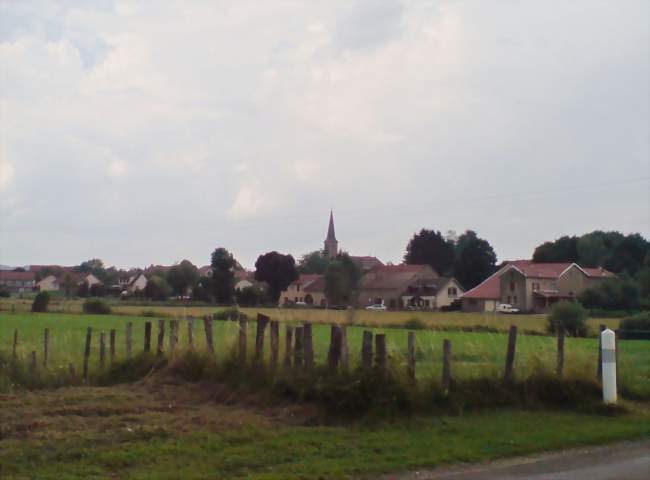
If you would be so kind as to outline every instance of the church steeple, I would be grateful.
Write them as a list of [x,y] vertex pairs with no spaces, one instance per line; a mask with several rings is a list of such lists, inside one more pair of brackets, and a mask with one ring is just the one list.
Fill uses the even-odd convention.
[[325,255],[328,259],[332,259],[336,257],[338,253],[338,241],[336,240],[333,216],[333,211],[331,211],[330,214],[327,236],[324,242],[324,251]]

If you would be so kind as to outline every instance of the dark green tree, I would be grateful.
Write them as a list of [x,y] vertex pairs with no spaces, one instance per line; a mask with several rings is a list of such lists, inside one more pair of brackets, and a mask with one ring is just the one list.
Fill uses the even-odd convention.
[[543,263],[574,262],[578,262],[578,237],[574,236],[564,236],[552,242],[546,242],[536,248],[533,255],[533,261]]
[[255,276],[255,280],[266,282],[269,286],[269,296],[271,301],[275,304],[278,302],[281,292],[287,288],[290,284],[298,278],[298,274],[293,256],[280,254],[274,250],[258,257],[254,267],[256,267]]
[[232,304],[234,297],[234,292],[235,278],[234,273],[238,264],[231,253],[224,248],[216,248],[212,254],[211,259],[212,276],[209,283],[212,289],[213,295],[217,303],[224,304]]
[[467,290],[473,288],[495,272],[497,258],[493,248],[486,240],[479,238],[474,231],[468,230],[458,238],[456,245],[455,256],[452,271],[454,278]]
[[47,312],[50,300],[50,296],[48,292],[42,291],[37,294],[34,299],[32,306],[32,312]]
[[89,296],[90,292],[90,287],[88,281],[84,281],[78,286],[76,294],[78,297],[85,298]]
[[429,265],[437,272],[441,275],[447,274],[450,270],[454,260],[454,245],[453,241],[445,239],[441,232],[433,230],[422,229],[420,232],[413,235],[406,248],[406,252],[404,256],[404,262],[408,264],[425,264]]
[[324,274],[329,261],[322,250],[317,250],[303,255],[300,259],[298,263],[297,269],[300,274]]
[[166,277],[167,282],[171,287],[174,295],[184,296],[187,295],[198,281],[199,277],[199,272],[197,267],[187,260],[183,260],[180,264],[172,266],[167,272]]
[[172,292],[172,289],[164,278],[156,275],[152,275],[148,280],[145,289],[145,296],[151,300],[160,301],[164,301],[168,299]]

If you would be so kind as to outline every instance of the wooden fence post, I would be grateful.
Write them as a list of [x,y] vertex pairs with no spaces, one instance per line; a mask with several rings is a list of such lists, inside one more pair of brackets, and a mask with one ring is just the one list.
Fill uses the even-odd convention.
[[516,349],[517,327],[515,326],[511,326],[509,332],[507,350],[506,361],[504,373],[504,380],[507,382],[511,380],[514,368],[514,365]]
[[88,383],[89,377],[88,365],[91,347],[92,327],[88,327],[87,330],[85,346],[84,352],[83,367],[83,379],[84,383]]
[[158,321],[159,333],[158,331],[157,351],[157,355],[162,356],[164,353],[164,346],[165,324],[165,320],[163,319],[159,319]]
[[371,331],[363,331],[362,350],[362,367],[366,370],[370,370],[372,367],[373,336],[373,334]]
[[239,360],[243,365],[246,361],[247,355],[247,320],[244,316],[240,316],[239,321]]
[[376,362],[376,366],[381,372],[385,372],[387,360],[386,339],[385,334],[382,333],[375,336]]
[[268,316],[261,314],[257,314],[257,320],[255,346],[255,362],[263,362],[264,339],[266,326],[270,320]]
[[304,354],[304,330],[302,326],[295,328],[294,351],[294,367],[299,368],[303,366]]
[[442,374],[442,390],[445,395],[448,393],[450,388],[452,379],[451,364],[451,342],[447,339],[443,339],[443,351]]
[[285,367],[291,367],[292,340],[293,334],[293,328],[289,326],[286,326],[285,331],[285,354],[284,363]]
[[597,377],[599,381],[602,381],[602,335],[601,337],[602,332],[606,329],[606,325],[602,324],[599,325],[598,346],[598,360],[597,369]]
[[303,334],[304,356],[304,360],[305,368],[309,370],[313,369],[314,365],[314,357],[313,338],[312,327],[311,323],[305,323],[303,326]]
[[100,332],[99,343],[99,363],[100,369],[104,370],[105,364],[105,346],[106,348],[105,341],[105,334],[104,332]]
[[341,326],[341,366],[343,370],[349,370],[349,354],[347,336],[347,326]]
[[149,353],[151,349],[151,341],[152,323],[150,322],[146,322],[145,324],[144,341],[144,351],[145,353]]
[[212,323],[212,319],[210,315],[206,315],[204,318],[204,327],[207,347],[210,354],[213,355],[215,354],[213,339]]
[[416,359],[415,336],[415,332],[408,332],[407,369],[407,375],[410,382],[414,384],[416,380]]
[[557,359],[556,372],[558,376],[562,376],[563,374],[564,359],[565,345],[565,332],[563,328],[558,329],[557,342]]
[[49,347],[49,329],[45,327],[44,331],[43,348],[43,366],[46,370],[47,368],[48,361]]
[[170,333],[169,342],[170,356],[174,356],[176,348],[178,341],[178,320],[170,320]]
[[111,329],[109,333],[109,354],[110,362],[111,366],[115,361],[116,353],[116,331],[115,329]]
[[190,315],[187,320],[188,336],[188,346],[190,350],[194,350],[193,332],[193,328],[194,318]]
[[31,354],[30,368],[30,372],[33,373],[36,371],[36,351],[32,351]]
[[15,329],[14,334],[13,340],[12,357],[14,361],[16,360],[17,356],[17,347],[19,340],[19,336],[18,329]]
[[278,364],[279,348],[279,322],[274,320],[270,322],[270,348],[271,350],[270,365],[272,369],[276,369]]
[[335,326],[331,327],[330,343],[328,355],[328,367],[331,374],[336,372],[341,359],[342,337],[342,332],[341,327]]
[[130,358],[132,354],[132,334],[133,326],[132,322],[128,322],[126,328],[126,334],[125,338],[126,346],[126,352],[127,358]]

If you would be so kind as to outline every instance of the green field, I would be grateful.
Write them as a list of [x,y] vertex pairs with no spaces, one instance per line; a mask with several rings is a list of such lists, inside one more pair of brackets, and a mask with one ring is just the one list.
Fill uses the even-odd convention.
[[308,409],[289,405],[262,405],[251,398],[244,404],[221,403],[213,399],[219,394],[208,384],[154,384],[104,388],[74,387],[16,395],[0,395],[0,479],[79,479],[98,478],[143,479],[225,479],[246,478],[264,480],[376,478],[379,473],[420,469],[460,462],[472,462],[570,447],[650,437],[650,417],[647,410],[638,409],[633,413],[613,417],[549,411],[524,411],[500,410],[461,416],[421,416],[388,421],[356,421],[333,424],[314,424]]
[[[37,360],[41,360],[44,328],[49,328],[49,366],[52,371],[65,371],[71,361],[79,370],[82,363],[84,344],[87,327],[93,327],[91,369],[98,368],[99,333],[115,329],[117,334],[116,355],[118,360],[125,357],[125,332],[128,321],[133,323],[134,353],[143,349],[144,325],[146,321],[153,321],[152,348],[155,348],[158,332],[157,319],[122,315],[99,316],[71,314],[13,314],[0,313],[0,351],[10,352],[15,329],[19,331],[18,355],[26,360],[32,351],[37,351]],[[502,371],[505,358],[507,335],[500,333],[475,333],[469,332],[420,330],[416,333],[417,375],[421,378],[439,378],[441,367],[441,349],[443,338],[452,341],[452,365],[454,376],[460,378],[495,375]],[[650,395],[650,349],[647,341],[621,341],[619,355],[619,382],[625,390],[645,397]],[[541,369],[554,371],[556,359],[556,342],[553,337],[520,334],[517,341],[516,375],[525,376]],[[394,368],[404,368],[408,332],[403,328],[376,328],[349,326],[347,333],[351,364],[357,362],[360,355],[362,332],[367,329],[386,334],[392,364]],[[598,343],[596,338],[577,339],[567,338],[565,368],[567,374],[593,379],[596,371]],[[213,325],[216,354],[221,358],[232,353],[240,329],[235,322],[214,321]],[[326,361],[330,331],[327,325],[315,324],[313,330],[316,361],[322,363]],[[205,349],[205,338],[202,320],[195,320],[194,334],[196,349]],[[181,320],[179,338],[181,350],[187,346],[187,321]],[[255,322],[250,321],[248,329],[249,353],[252,353],[255,333]],[[164,347],[168,347],[169,325],[168,320]],[[284,330],[281,328],[281,351],[284,345]],[[269,351],[267,331],[266,355]],[[522,317],[508,317],[515,320]]]

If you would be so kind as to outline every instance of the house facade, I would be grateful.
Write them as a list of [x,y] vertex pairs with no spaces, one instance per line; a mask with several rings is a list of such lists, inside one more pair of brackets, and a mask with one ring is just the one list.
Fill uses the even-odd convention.
[[[365,274],[359,282],[358,305],[363,306],[374,304],[382,304],[391,309],[406,307],[404,296],[411,298],[417,295],[417,291],[433,285],[440,275],[427,265],[404,265],[388,265],[374,268]],[[429,297],[429,306],[434,301],[435,293]],[[410,290],[412,295],[407,295]]]
[[71,287],[78,287],[85,282],[87,282],[89,287],[102,283],[99,279],[92,274],[78,273],[65,273],[58,277],[51,275],[47,276],[37,283],[37,286],[40,291],[56,291],[65,290],[67,283]]
[[31,272],[0,271],[0,289],[8,291],[11,293],[22,293],[31,292],[37,284],[35,279],[36,275],[34,272]]
[[527,260],[519,260],[505,263],[497,272],[476,287],[465,293],[461,298],[462,311],[496,311],[499,304],[507,304],[522,311],[544,312],[557,301],[566,300],[572,301],[581,293],[588,288],[597,284],[608,278],[615,278],[614,274],[602,268],[586,268],[573,263],[537,263]]
[[281,293],[279,301],[279,306],[300,303],[305,303],[310,305],[326,307],[327,303],[325,295],[325,284],[323,275],[313,274],[302,274],[296,281],[292,282],[286,290]]
[[410,284],[402,295],[400,304],[406,307],[434,310],[449,306],[456,300],[458,300],[464,291],[461,285],[454,278],[448,277],[438,277],[440,278],[418,281]]

